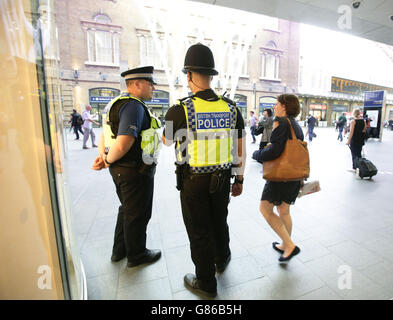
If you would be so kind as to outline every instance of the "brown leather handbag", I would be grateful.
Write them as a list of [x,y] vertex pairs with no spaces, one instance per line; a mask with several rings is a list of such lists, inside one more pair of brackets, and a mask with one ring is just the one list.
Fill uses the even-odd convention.
[[278,158],[268,161],[263,161],[263,178],[270,181],[277,181],[281,182],[290,181],[296,181],[308,178],[310,170],[309,163],[309,155],[307,147],[307,142],[302,141],[297,138],[289,119],[287,119],[290,127],[292,138],[287,140],[285,148],[282,154]]

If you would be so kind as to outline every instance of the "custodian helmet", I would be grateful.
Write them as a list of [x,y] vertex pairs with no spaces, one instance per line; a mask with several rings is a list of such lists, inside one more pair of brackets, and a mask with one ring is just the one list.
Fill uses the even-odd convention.
[[191,46],[188,50],[185,57],[184,67],[182,71],[185,73],[192,71],[203,74],[210,75],[216,75],[219,73],[215,69],[214,57],[212,51],[206,46],[200,43]]

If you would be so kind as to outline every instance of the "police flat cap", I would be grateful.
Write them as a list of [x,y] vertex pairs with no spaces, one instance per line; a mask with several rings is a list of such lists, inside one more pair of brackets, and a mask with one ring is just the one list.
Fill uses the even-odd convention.
[[121,76],[125,78],[125,80],[142,79],[148,80],[154,84],[158,84],[154,81],[153,76],[154,66],[146,66],[144,67],[140,67],[132,69],[130,69],[121,73]]

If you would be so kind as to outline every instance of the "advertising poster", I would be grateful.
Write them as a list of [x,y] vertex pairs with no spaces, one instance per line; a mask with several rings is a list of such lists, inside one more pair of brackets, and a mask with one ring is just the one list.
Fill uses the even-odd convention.
[[378,110],[369,110],[368,109],[367,114],[370,120],[370,127],[373,128],[377,128],[378,124]]

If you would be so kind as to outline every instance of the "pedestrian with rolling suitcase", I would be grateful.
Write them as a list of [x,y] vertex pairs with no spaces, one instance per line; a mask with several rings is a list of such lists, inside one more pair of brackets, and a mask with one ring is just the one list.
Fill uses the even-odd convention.
[[361,152],[364,144],[366,129],[366,124],[363,118],[361,117],[359,109],[355,109],[353,112],[354,119],[350,122],[350,132],[348,138],[347,144],[350,148],[352,156],[352,169],[351,171],[355,172],[357,167],[357,158],[362,158]]

